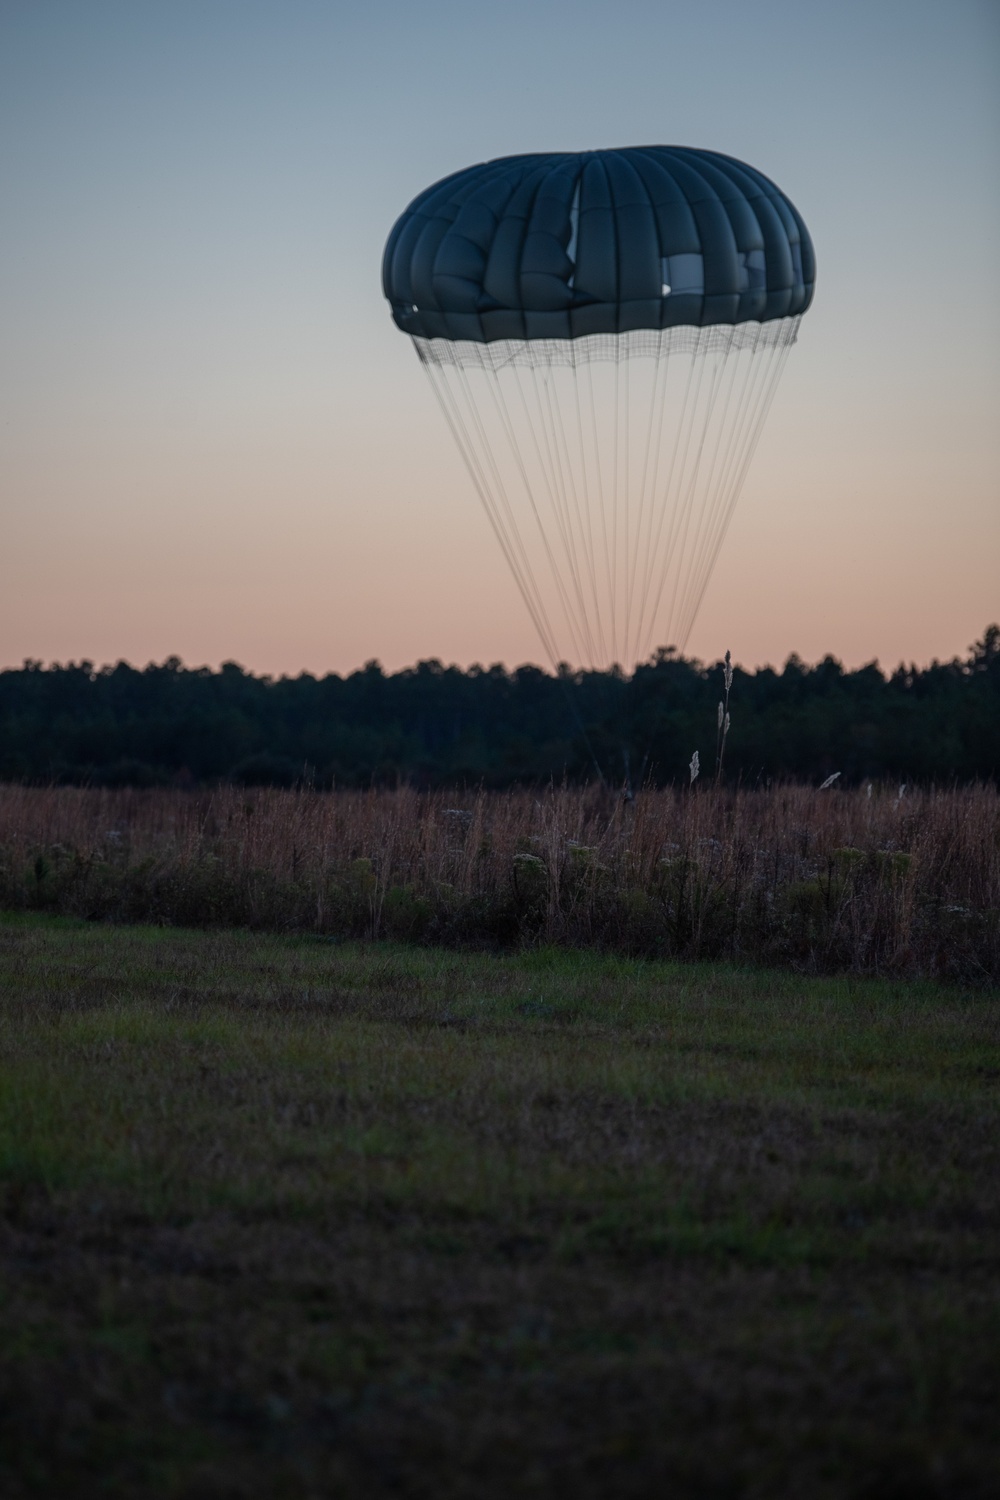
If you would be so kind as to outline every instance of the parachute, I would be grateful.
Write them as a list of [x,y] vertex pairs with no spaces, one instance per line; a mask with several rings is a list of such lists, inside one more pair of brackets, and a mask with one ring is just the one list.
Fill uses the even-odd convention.
[[708,150],[653,146],[602,151],[514,156],[477,165],[447,177],[416,197],[391,230],[383,260],[383,286],[397,327],[410,335],[550,663],[631,670],[659,643],[685,648],[802,315],[812,301],[816,261],[808,232],[798,211],[768,178],[737,160]]

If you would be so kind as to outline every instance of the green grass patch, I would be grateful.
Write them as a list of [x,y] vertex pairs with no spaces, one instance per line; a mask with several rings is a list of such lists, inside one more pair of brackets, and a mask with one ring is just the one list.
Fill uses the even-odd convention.
[[227,932],[100,926],[20,915],[0,919],[0,1487],[10,1495],[551,1495],[988,1496],[1000,1459],[994,1404],[1000,1365],[1000,1005],[988,990],[663,963],[549,947],[505,956]]

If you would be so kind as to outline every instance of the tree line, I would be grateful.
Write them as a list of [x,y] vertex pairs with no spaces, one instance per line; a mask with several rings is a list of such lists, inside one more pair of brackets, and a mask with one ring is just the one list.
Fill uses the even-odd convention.
[[[139,669],[125,662],[98,668],[88,661],[46,667],[36,660],[0,673],[0,780],[111,786],[208,785],[222,782],[278,786],[477,785],[493,788],[567,780],[667,784],[688,780],[691,755],[698,749],[702,774],[714,775],[723,669],[663,649],[633,673],[472,666],[467,671],[432,659],[390,674],[375,660],[349,675],[259,677],[230,661],[218,669],[186,668],[177,657]],[[734,670],[724,768],[726,781],[821,780],[838,772],[844,784],[877,778],[942,783],[1000,779],[1000,626],[991,625],[965,658],[884,673],[875,662],[850,672],[831,655],[811,667],[794,654],[777,669]]]

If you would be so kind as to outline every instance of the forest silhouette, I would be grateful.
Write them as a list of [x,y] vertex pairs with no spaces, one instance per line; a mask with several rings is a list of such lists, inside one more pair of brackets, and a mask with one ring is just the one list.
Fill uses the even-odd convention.
[[[238,784],[329,787],[477,785],[490,788],[603,779],[667,785],[687,780],[692,752],[699,749],[702,772],[712,777],[723,669],[663,650],[628,678],[617,672],[546,672],[534,666],[459,669],[431,659],[389,674],[374,660],[349,675],[260,677],[229,661],[218,670],[185,667],[177,657],[139,669],[125,662],[97,668],[89,661],[47,666],[32,660],[0,674],[0,781],[125,786]],[[792,654],[781,669],[735,670],[725,765],[726,782],[819,781],[839,771],[842,785],[890,778],[936,784],[1000,779],[1000,626],[991,625],[965,658],[883,673],[875,662],[850,671],[830,655],[811,667]]]

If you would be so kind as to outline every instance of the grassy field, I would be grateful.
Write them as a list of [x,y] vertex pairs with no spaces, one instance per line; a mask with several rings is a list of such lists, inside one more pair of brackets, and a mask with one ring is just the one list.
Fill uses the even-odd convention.
[[1000,1008],[996,991],[642,961],[548,949],[503,956],[293,937],[97,925],[16,914],[0,920],[0,1491],[6,1496],[280,1497],[687,1496],[885,1500],[993,1497],[1000,1465]]

